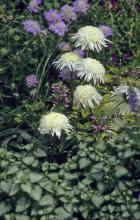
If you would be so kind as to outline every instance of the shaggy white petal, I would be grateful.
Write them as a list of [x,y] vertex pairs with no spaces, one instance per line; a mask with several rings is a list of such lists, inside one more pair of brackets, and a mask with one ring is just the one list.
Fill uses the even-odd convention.
[[94,84],[98,83],[96,82],[103,83],[104,83],[104,79],[105,69],[103,65],[98,61],[95,59],[90,58],[86,58],[84,59],[83,59],[77,63],[75,69],[77,72],[78,77],[83,78],[84,78],[84,80],[88,82],[92,80],[93,80]]
[[40,121],[40,124],[38,130],[41,132],[39,133],[46,134],[51,134],[53,137],[55,133],[59,138],[60,138],[62,130],[63,131],[65,131],[67,135],[72,129],[72,127],[69,123],[69,121],[67,117],[63,114],[54,112],[50,112],[50,113],[43,116],[42,117]]
[[73,69],[74,69],[77,62],[81,60],[79,59],[81,59],[79,55],[73,52],[69,52],[62,54],[58,61],[54,62],[54,63],[56,67],[57,68],[61,70],[62,69],[66,67],[67,67],[71,70],[69,71],[73,71]]
[[93,108],[95,103],[96,104],[99,105],[100,101],[101,103],[102,98],[101,96],[96,90],[93,86],[89,85],[81,85],[77,86],[74,92],[74,104],[78,106],[76,107],[80,107],[81,105],[85,108],[88,107]]
[[107,40],[103,32],[99,28],[92,26],[87,26],[80,28],[78,31],[72,38],[75,42],[75,46],[77,47],[81,47],[82,50],[89,49],[94,51],[95,49],[98,53],[99,52],[101,51],[103,47],[107,47],[106,42],[110,40]]

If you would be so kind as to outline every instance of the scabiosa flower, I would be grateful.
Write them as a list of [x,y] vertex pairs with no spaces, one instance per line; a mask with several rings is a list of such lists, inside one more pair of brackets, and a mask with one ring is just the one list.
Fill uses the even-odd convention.
[[67,5],[62,6],[61,9],[61,13],[62,17],[65,21],[70,22],[70,20],[76,20],[77,17],[75,11],[74,13],[74,8],[73,7],[66,4]]
[[60,78],[64,81],[70,80],[71,78],[71,72],[69,68],[68,67],[64,67],[64,68],[60,70],[59,75]]
[[85,52],[79,49],[76,49],[72,51],[77,54],[82,58],[86,57],[85,56]]
[[44,18],[50,23],[60,22],[62,19],[61,14],[56,10],[50,9],[52,10],[46,11],[44,13]]
[[104,83],[104,79],[105,69],[103,65],[98,61],[96,59],[88,58],[84,58],[86,59],[81,59],[76,65],[75,69],[77,72],[78,77],[83,78],[84,76],[84,80],[88,82],[92,80],[93,80],[94,84],[98,83],[96,82]]
[[69,131],[70,133],[72,129],[72,127],[69,122],[68,118],[63,114],[55,112],[50,112],[50,113],[43,116],[42,117],[40,121],[40,124],[38,130],[39,130],[41,134],[49,134],[53,136],[54,136],[55,133],[59,139],[63,130],[68,136]]
[[36,75],[32,74],[31,74],[27,76],[26,79],[26,83],[29,88],[35,87],[38,83],[38,81]]
[[32,13],[32,12],[37,13],[39,10],[39,6],[42,2],[42,0],[31,0],[28,6],[28,10]]
[[88,10],[90,6],[90,4],[88,4],[88,0],[75,0],[73,3],[73,5],[75,12],[86,13]]
[[105,37],[109,37],[113,35],[112,28],[106,25],[100,25],[99,27],[102,32],[104,33]]
[[74,104],[78,106],[76,107],[80,107],[81,105],[85,108],[88,107],[93,108],[95,103],[96,104],[99,105],[100,101],[101,103],[102,98],[101,96],[96,90],[93,86],[89,85],[81,85],[77,86],[74,92]]
[[95,51],[96,50],[97,52],[101,51],[102,47],[107,47],[106,42],[107,41],[108,41],[105,37],[105,36],[101,30],[99,28],[91,26],[85,26],[87,27],[83,27],[78,30],[78,32],[71,38],[75,41],[75,45],[76,47],[80,47],[83,49],[81,50],[88,49]]
[[64,52],[70,51],[71,49],[70,44],[66,42],[62,41],[64,42],[62,42],[58,44],[58,48]]
[[63,54],[62,54],[58,61],[54,62],[54,63],[56,67],[57,68],[61,70],[62,69],[66,67],[68,67],[70,71],[74,71],[73,70],[75,67],[77,62],[80,61],[81,58],[76,53],[72,52],[67,52]]
[[27,32],[31,33],[35,36],[39,34],[40,34],[40,33],[42,30],[38,22],[30,19],[23,21],[22,23],[24,27],[24,30]]
[[59,21],[55,23],[51,23],[49,26],[49,29],[60,36],[64,36],[65,34],[68,30],[67,26],[66,25],[63,21]]

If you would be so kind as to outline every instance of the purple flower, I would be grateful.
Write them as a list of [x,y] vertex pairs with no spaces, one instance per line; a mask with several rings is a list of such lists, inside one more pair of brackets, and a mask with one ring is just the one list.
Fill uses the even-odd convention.
[[131,52],[127,51],[129,52],[127,52],[123,54],[123,58],[125,61],[129,60],[132,55]]
[[38,81],[36,75],[32,74],[30,76],[29,74],[26,78],[26,83],[29,88],[35,87],[38,83]]
[[135,7],[137,12],[140,13],[140,3],[137,3]]
[[99,27],[102,32],[104,33],[105,37],[108,37],[113,35],[112,30],[112,28],[106,25],[100,25]]
[[49,26],[49,29],[60,36],[64,36],[65,34],[68,30],[67,26],[66,25],[63,21],[59,21],[55,23],[51,23]]
[[24,30],[28,32],[33,34],[35,37],[37,35],[42,31],[40,26],[38,22],[30,19],[28,20],[26,20],[22,22],[23,26],[24,26]]
[[58,48],[64,52],[70,51],[71,49],[70,44],[66,42],[62,41],[64,42],[62,42],[58,44]]
[[59,73],[59,77],[64,81],[70,80],[71,78],[71,73],[68,67],[66,67],[62,69]]
[[129,89],[127,96],[127,99],[130,106],[131,112],[140,112],[140,101],[137,95],[136,88],[135,87],[131,87],[133,88]]
[[86,13],[88,10],[90,6],[90,4],[88,4],[88,0],[75,0],[73,3],[74,10],[75,12]]
[[56,10],[50,9],[52,10],[46,11],[44,12],[44,16],[46,20],[50,23],[60,22],[62,19],[61,14]]
[[102,6],[106,3],[105,2],[104,0],[100,0],[99,3],[100,6]]
[[28,10],[32,13],[37,13],[39,10],[39,6],[42,2],[42,0],[31,0],[28,6]]
[[61,9],[61,14],[63,19],[68,22],[71,20],[76,20],[77,17],[75,11],[74,13],[74,8],[73,7],[66,4],[67,5],[62,6]]
[[85,52],[79,49],[76,49],[72,51],[77,54],[82,58],[86,57],[85,56]]

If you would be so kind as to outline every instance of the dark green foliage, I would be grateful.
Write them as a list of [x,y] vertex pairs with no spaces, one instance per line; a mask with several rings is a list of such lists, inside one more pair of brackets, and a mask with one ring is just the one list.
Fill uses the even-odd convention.
[[41,163],[41,159],[35,156],[32,157],[19,155],[2,150],[0,153],[0,168],[1,172],[0,195],[0,213],[1,219],[28,219],[33,220],[42,219],[59,219],[84,219],[88,220],[95,219],[99,220],[106,219],[117,220],[128,219],[139,220],[139,214],[140,202],[139,198],[140,176],[140,170],[139,156],[140,147],[138,139],[140,134],[140,129],[135,127],[131,128],[126,127],[118,137],[109,141],[108,143],[101,142],[97,144],[81,142],[77,147],[77,151],[74,155],[69,155],[67,162],[62,164],[52,163],[48,161]]

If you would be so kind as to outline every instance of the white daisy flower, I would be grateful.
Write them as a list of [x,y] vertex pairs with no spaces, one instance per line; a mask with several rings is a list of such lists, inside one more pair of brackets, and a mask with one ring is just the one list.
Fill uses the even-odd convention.
[[99,105],[100,101],[101,103],[102,98],[101,96],[96,90],[93,86],[89,85],[81,85],[77,86],[74,92],[74,104],[78,106],[76,107],[80,107],[81,105],[85,108],[88,107],[93,108],[95,103],[96,104]]
[[98,83],[96,82],[104,83],[104,79],[105,69],[103,65],[98,61],[96,59],[88,58],[84,58],[86,59],[81,59],[81,61],[80,61],[76,64],[76,68],[75,69],[77,72],[78,77],[83,78],[84,76],[84,80],[88,82],[92,80],[93,80],[94,84]]
[[62,69],[66,67],[67,67],[71,70],[69,71],[73,71],[73,70],[77,62],[81,60],[79,59],[81,59],[79,55],[73,52],[67,52],[63,54],[62,54],[58,61],[54,62],[54,63],[56,67],[57,68],[61,70]]
[[75,42],[75,46],[77,47],[81,47],[82,50],[89,49],[94,51],[95,49],[97,52],[101,51],[102,47],[107,47],[106,42],[110,40],[107,40],[103,32],[99,28],[92,26],[86,26],[81,28],[78,31],[72,38]]
[[55,133],[59,139],[61,135],[62,130],[63,131],[66,132],[67,135],[72,129],[72,126],[71,126],[67,117],[63,114],[54,112],[50,112],[50,113],[43,116],[42,117],[40,121],[40,124],[38,130],[39,130],[41,134],[51,134],[53,137]]

